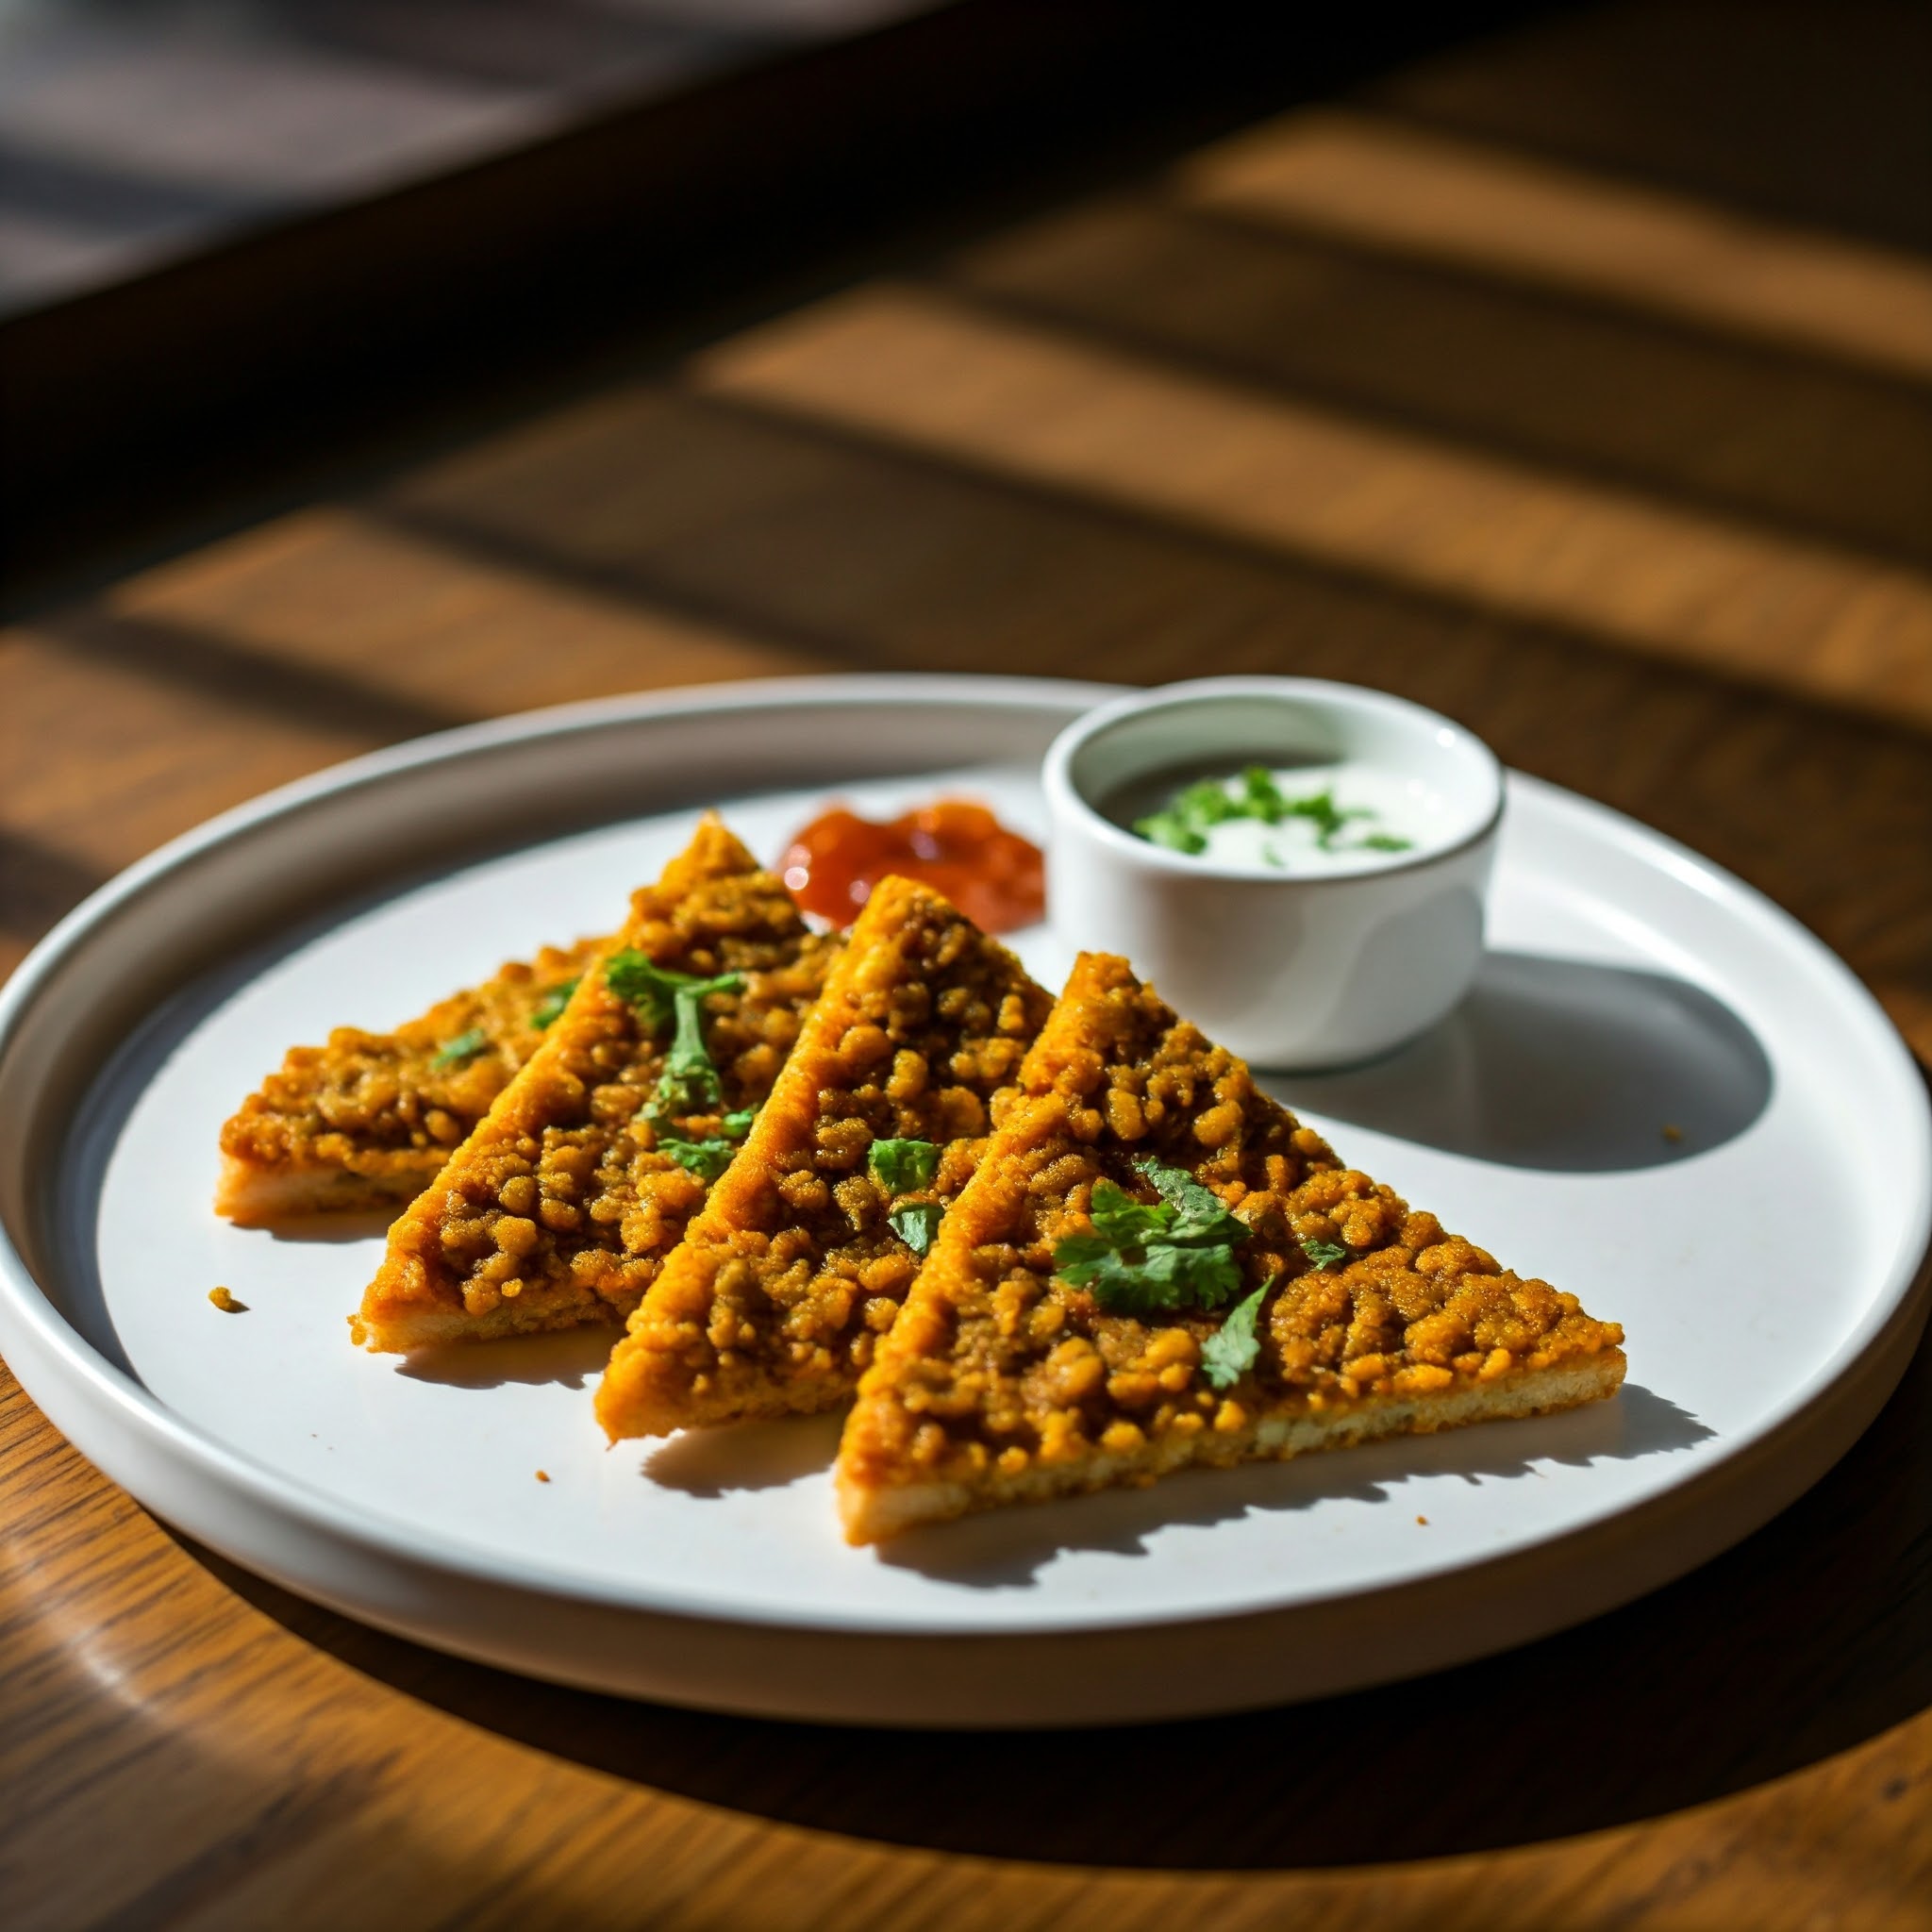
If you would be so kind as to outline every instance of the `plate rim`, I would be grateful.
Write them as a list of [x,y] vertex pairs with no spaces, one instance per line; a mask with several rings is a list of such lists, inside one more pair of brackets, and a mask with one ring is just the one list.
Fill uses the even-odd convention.
[[[993,1629],[966,1618],[908,1624],[893,1614],[727,1604],[662,1588],[539,1568],[458,1539],[425,1538],[398,1522],[362,1514],[328,1491],[211,1437],[109,1360],[75,1327],[34,1278],[8,1232],[0,1228],[0,1327],[24,1324],[75,1402],[107,1401],[120,1423],[218,1488],[242,1488],[250,1503],[313,1533],[460,1584],[479,1583],[548,1601],[751,1629],[933,1642],[1022,1640],[1174,1629],[1316,1609],[1373,1592],[1342,1584],[1272,1604],[1037,1623],[1022,1618]],[[1125,688],[1090,681],[905,672],[762,679],[629,693],[511,714],[378,749],[275,788],[185,831],[111,878],[55,925],[0,990],[0,1060],[38,994],[87,936],[129,900],[159,886],[206,852],[320,802],[508,743],[701,712],[815,706],[991,704],[1034,714],[1102,703]],[[1687,886],[1769,933],[1830,982],[1871,1049],[1897,1074],[1918,1156],[1919,1191],[1900,1218],[1900,1250],[1857,1324],[1780,1406],[1680,1481],[1560,1532],[1491,1553],[1441,1559],[1376,1591],[1404,1591],[1535,1557],[1705,1487],[1763,1453],[1852,1372],[1889,1333],[1916,1325],[1911,1302],[1932,1230],[1932,1107],[1915,1059],[1874,996],[1845,963],[1796,918],[1748,883],[1642,822],[1566,789],[1511,770],[1508,787],[1612,840],[1632,859],[1662,866]],[[143,1488],[96,1462],[108,1478],[141,1499]],[[19,1375],[31,1399],[51,1414],[43,1395]],[[1715,1556],[1734,1536],[1690,1559],[1690,1566]],[[1807,1488],[1830,1465],[1827,1459],[1804,1479]],[[1891,1375],[1860,1430],[1897,1379]]]

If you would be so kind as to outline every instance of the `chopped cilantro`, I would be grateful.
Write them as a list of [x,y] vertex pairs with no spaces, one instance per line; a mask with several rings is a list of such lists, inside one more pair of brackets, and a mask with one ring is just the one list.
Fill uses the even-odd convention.
[[1307,800],[1298,801],[1294,808],[1300,815],[1311,818],[1316,822],[1318,842],[1323,850],[1333,850],[1341,832],[1351,823],[1376,815],[1366,808],[1342,809],[1337,807],[1330,792],[1324,791]]
[[675,1032],[655,1098],[655,1113],[693,1113],[717,1105],[722,1097],[718,1077],[703,1038],[704,1001],[709,994],[738,991],[743,983],[741,974],[724,974],[707,980],[659,967],[642,954],[627,947],[612,955],[606,967],[606,983],[614,993],[638,1007],[652,1028],[661,1027],[667,1018],[675,1018]]
[[1054,1271],[1073,1286],[1091,1286],[1100,1305],[1110,1312],[1141,1313],[1191,1306],[1210,1309],[1224,1305],[1238,1291],[1241,1276],[1232,1250],[1250,1231],[1227,1211],[1213,1193],[1181,1170],[1164,1167],[1150,1158],[1135,1164],[1162,1199],[1153,1204],[1139,1203],[1107,1179],[1094,1184],[1090,1209],[1096,1233],[1067,1237],[1054,1250]]
[[606,964],[606,981],[612,992],[642,1009],[651,1025],[659,1025],[674,1013],[678,1001],[699,1002],[710,992],[735,991],[741,985],[741,974],[725,974],[708,980],[659,966],[645,955],[628,947],[614,953]]
[[539,1030],[546,1029],[560,1016],[579,983],[579,978],[574,978],[548,988],[533,1008],[530,1017],[532,1026]]
[[1229,795],[1223,785],[1213,780],[1204,780],[1185,788],[1177,796],[1174,807],[1187,819],[1199,824],[1210,824],[1245,815],[1241,804]]
[[1206,829],[1213,824],[1252,814],[1217,781],[1204,780],[1182,789],[1165,810],[1138,821],[1133,829],[1153,842],[1195,855],[1207,848]]
[[939,1204],[910,1202],[893,1208],[888,1216],[889,1224],[914,1253],[922,1257],[928,1252],[936,1236],[944,1210]]
[[1172,1239],[1178,1241],[1196,1240],[1230,1243],[1247,1239],[1249,1231],[1245,1224],[1228,1212],[1217,1195],[1183,1170],[1164,1167],[1150,1158],[1136,1160],[1135,1165],[1180,1219],[1175,1224]]
[[473,1027],[442,1043],[432,1058],[431,1067],[438,1070],[461,1067],[487,1050],[490,1044],[489,1036],[482,1028]]
[[1317,1241],[1304,1241],[1299,1243],[1304,1254],[1313,1267],[1320,1270],[1325,1270],[1347,1258],[1348,1250],[1340,1244]]
[[1201,1365],[1208,1383],[1218,1391],[1232,1387],[1256,1361],[1259,1353],[1257,1320],[1263,1300],[1274,1284],[1273,1280],[1258,1287],[1230,1310],[1219,1330],[1205,1338],[1201,1344]]
[[1267,824],[1277,824],[1291,808],[1280,791],[1273,774],[1265,766],[1254,765],[1246,768],[1241,774],[1240,803],[1244,808],[1243,815],[1257,818]]
[[1207,849],[1208,840],[1203,833],[1186,822],[1176,810],[1170,809],[1136,820],[1134,829],[1139,835],[1156,844],[1190,855],[1197,855]]
[[738,1151],[736,1142],[716,1137],[693,1141],[667,1135],[657,1141],[657,1149],[680,1166],[708,1182],[715,1181],[724,1171]]
[[708,1182],[714,1181],[722,1174],[738,1151],[735,1143],[718,1137],[695,1141],[668,1136],[658,1140],[657,1149],[680,1166]]
[[715,1181],[728,1166],[755,1117],[755,1109],[743,1109],[722,1117],[719,1135],[693,1140],[671,1133],[658,1133],[655,1143],[657,1150],[708,1182]]
[[1113,1182],[1101,1179],[1092,1190],[1090,1209],[1098,1239],[1110,1248],[1133,1247],[1162,1237],[1171,1225],[1173,1215],[1162,1204],[1140,1204]]
[[1109,1312],[1144,1313],[1193,1305],[1210,1308],[1223,1305],[1240,1285],[1240,1272],[1227,1246],[1188,1247],[1155,1241],[1121,1248],[1105,1237],[1073,1236],[1059,1242],[1054,1254],[1055,1272],[1074,1286],[1091,1286],[1099,1304]]
[[941,1149],[934,1143],[915,1139],[879,1139],[872,1143],[868,1158],[869,1170],[881,1185],[894,1196],[930,1187],[939,1164]]
[[[1274,826],[1295,818],[1310,822],[1318,846],[1324,851],[1368,850],[1392,852],[1411,849],[1412,841],[1386,833],[1371,833],[1345,846],[1338,842],[1350,825],[1378,815],[1366,808],[1340,808],[1329,789],[1299,798],[1286,797],[1274,774],[1264,766],[1251,765],[1232,781],[1201,780],[1179,789],[1166,808],[1134,822],[1134,831],[1153,843],[1193,856],[1208,849],[1208,832],[1213,825],[1239,819]],[[1285,864],[1276,847],[1263,846],[1264,862],[1277,866]]]

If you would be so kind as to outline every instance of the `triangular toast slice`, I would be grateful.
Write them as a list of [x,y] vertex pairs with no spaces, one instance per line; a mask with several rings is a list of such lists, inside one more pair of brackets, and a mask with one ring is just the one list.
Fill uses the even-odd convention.
[[492,978],[441,1002],[390,1034],[336,1027],[324,1046],[297,1046],[225,1124],[221,1134],[222,1165],[215,1201],[217,1212],[244,1226],[269,1226],[301,1217],[401,1207],[425,1190],[541,1042],[582,974],[612,941],[608,938],[542,949],[533,960],[506,963]]
[[816,1411],[843,1404],[894,1317],[942,1212],[969,1178],[998,1108],[1052,1003],[1011,955],[927,886],[892,876],[875,888],[746,1141],[632,1317],[597,1393],[597,1413],[612,1440],[744,1417]]
[[1335,1156],[1324,1141],[1256,1087],[1246,1065],[1173,1014],[1117,958],[1084,955],[1023,1068],[1019,1088],[972,1182],[954,1204],[898,1320],[866,1374],[842,1436],[836,1478],[846,1537],[858,1543],[990,1507],[1148,1481],[1182,1467],[1285,1457],[1381,1437],[1558,1409],[1614,1393],[1624,1374],[1621,1328],[1586,1315],[1574,1296],[1517,1275]]
[[784,889],[714,817],[654,886],[640,890],[611,950],[587,972],[539,1047],[431,1185],[391,1228],[387,1255],[351,1325],[354,1341],[375,1351],[400,1351],[461,1337],[491,1337],[621,1320],[631,1310],[731,1152],[748,1111],[764,1100],[838,947],[835,938],[812,935]]

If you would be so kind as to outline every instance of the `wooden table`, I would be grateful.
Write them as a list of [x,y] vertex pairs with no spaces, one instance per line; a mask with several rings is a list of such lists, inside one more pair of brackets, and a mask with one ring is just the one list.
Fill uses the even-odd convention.
[[[1932,269],[1888,154],[1910,142],[1909,29],[1884,9],[1832,34],[1797,11],[1634,8],[1452,58],[892,273],[667,366],[642,367],[525,421],[22,622],[0,641],[0,966],[111,872],[211,811],[351,753],[446,724],[635,687],[848,668],[976,669],[1158,680],[1214,667],[1336,675],[1399,691],[1466,719],[1510,760],[1662,826],[1763,888],[1843,954],[1932,1064]],[[1814,1491],[1740,1548],[1674,1587],[1564,1637],[1419,1683],[1254,1717],[1108,1736],[879,1737],[701,1716],[563,1692],[441,1657],[297,1602],[180,1541],[82,1464],[0,1372],[0,1895],[13,1926],[1161,1927],[1932,1927],[1932,1349],[1867,1437]]]

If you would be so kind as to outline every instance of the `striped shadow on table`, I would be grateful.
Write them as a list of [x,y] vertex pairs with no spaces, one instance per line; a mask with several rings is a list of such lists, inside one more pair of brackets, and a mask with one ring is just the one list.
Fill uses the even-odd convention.
[[791,413],[1042,485],[1500,612],[1858,706],[1875,705],[1932,724],[1932,578],[1832,543],[1802,541],[1544,470],[1172,369],[1059,330],[1016,322],[934,290],[874,287],[728,343],[693,365],[697,391]]

